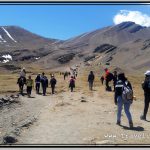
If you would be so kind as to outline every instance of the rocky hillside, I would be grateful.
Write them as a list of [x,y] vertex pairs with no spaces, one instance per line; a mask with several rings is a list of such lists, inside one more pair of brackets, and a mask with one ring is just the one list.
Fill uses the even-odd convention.
[[[123,22],[122,24],[107,27],[83,34],[72,38],[65,41],[51,39],[47,39],[29,32],[21,28],[12,26],[13,27],[0,27],[0,44],[1,54],[0,61],[7,62],[6,57],[6,52],[12,56],[12,58],[9,56],[9,61],[18,62],[30,62],[30,64],[41,66],[41,67],[51,69],[63,67],[68,67],[75,64],[83,63],[92,63],[96,64],[103,63],[108,63],[112,65],[117,66],[123,67],[130,70],[139,70],[144,69],[149,66],[150,62],[149,60],[150,54],[150,28],[146,27],[143,27],[132,22]],[[5,58],[4,55],[2,49],[5,49]]]

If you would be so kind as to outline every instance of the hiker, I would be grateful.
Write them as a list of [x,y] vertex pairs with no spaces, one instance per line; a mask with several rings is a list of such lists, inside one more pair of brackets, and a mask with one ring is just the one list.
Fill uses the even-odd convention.
[[105,69],[105,79],[106,91],[112,91],[110,85],[109,87],[109,82],[113,80],[113,74],[111,72],[110,73],[106,67]]
[[21,76],[20,78],[19,76],[17,83],[19,86],[19,91],[22,96],[23,94],[24,83],[25,85],[26,83],[26,78],[25,78]]
[[117,82],[117,76],[118,78],[117,73],[117,71],[114,71],[113,78],[113,82],[114,90],[115,92],[115,86]]
[[88,76],[89,88],[91,91],[93,87],[93,84],[95,77],[92,70],[91,72],[90,70],[90,74]]
[[20,73],[20,77],[24,77],[25,79],[26,75],[26,71],[25,68],[23,68]]
[[57,81],[54,76],[55,75],[51,75],[50,86],[51,84],[52,93],[53,95],[55,90],[55,86],[57,82]]
[[100,79],[103,86],[104,79],[104,76],[102,75]]
[[34,85],[33,79],[32,81],[30,74],[28,78],[26,81],[27,90],[27,94],[30,99],[31,95],[33,85],[34,87],[33,83]]
[[41,73],[39,73],[36,78],[35,80],[36,86],[36,93],[39,94],[40,86],[41,79],[40,74]]
[[73,76],[71,76],[71,78],[69,82],[69,87],[71,90],[72,93],[73,91],[73,90],[75,87],[75,80]]
[[149,108],[150,98],[150,70],[149,70],[145,72],[145,80],[142,84],[142,87],[144,91],[144,110],[143,114],[140,118],[142,119],[140,120],[146,120],[146,116]]
[[47,95],[46,94],[46,90],[48,86],[48,81],[47,77],[46,77],[44,72],[43,71],[41,78],[42,89],[43,91],[43,96]]
[[115,89],[114,101],[117,106],[118,110],[117,108],[117,123],[115,124],[120,125],[121,125],[121,116],[122,108],[124,105],[124,110],[128,119],[130,128],[134,128],[133,127],[132,117],[130,111],[130,107],[132,103],[133,97],[133,93],[131,84],[126,78],[124,74],[125,73],[121,73],[119,74],[118,75],[118,80],[116,84]]
[[67,76],[67,72],[65,72],[64,75],[64,81]]

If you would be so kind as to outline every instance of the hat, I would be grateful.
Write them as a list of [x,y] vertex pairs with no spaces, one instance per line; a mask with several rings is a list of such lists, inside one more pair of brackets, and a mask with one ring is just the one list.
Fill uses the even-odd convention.
[[150,70],[147,70],[145,73],[146,76],[150,76]]

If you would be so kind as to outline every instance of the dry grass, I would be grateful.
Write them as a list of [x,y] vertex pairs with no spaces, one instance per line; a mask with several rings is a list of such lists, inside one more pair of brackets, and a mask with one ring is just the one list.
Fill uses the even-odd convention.
[[[105,96],[105,86],[102,86],[100,81],[100,77],[104,72],[102,67],[96,66],[88,66],[90,67],[85,67],[84,69],[80,71],[80,73],[77,78],[76,82],[76,86],[75,90],[76,92],[81,91],[87,95],[90,96],[92,96],[92,92],[89,91],[88,83],[87,81],[88,75],[91,70],[94,71],[95,76],[94,89],[96,91],[99,93],[104,93]],[[16,84],[17,82],[18,74],[7,74],[5,73],[0,75],[0,94],[5,93],[13,93],[18,91],[18,85]],[[57,80],[56,90],[57,94],[60,93],[67,91],[69,91],[69,76],[64,82],[63,75],[60,75],[59,72],[52,72],[49,70],[44,70],[49,80],[50,78],[50,73],[53,73],[55,76]],[[143,98],[143,91],[141,87],[141,83],[144,78],[145,77],[139,76],[135,76],[132,74],[133,75],[128,75],[128,78],[129,80],[132,84],[134,90],[134,94],[137,98],[138,99],[142,100]],[[32,73],[32,78],[35,79],[37,73],[42,72],[44,71],[42,70],[38,68],[34,69],[32,67],[28,69],[29,74],[28,72],[27,76]],[[50,86],[47,91],[49,95],[51,92]],[[108,94],[111,96],[113,96],[112,92]]]

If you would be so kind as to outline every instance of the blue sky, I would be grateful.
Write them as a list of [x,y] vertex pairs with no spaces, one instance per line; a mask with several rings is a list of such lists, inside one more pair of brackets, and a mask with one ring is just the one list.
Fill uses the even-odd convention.
[[[112,25],[114,25],[114,23],[113,18],[118,14],[120,10],[137,11],[147,15],[150,16],[150,5],[95,5],[54,5],[20,5],[14,6],[16,5],[8,5],[6,6],[0,5],[0,26],[9,25],[14,25],[22,27],[32,32],[46,37],[60,39],[68,39],[86,32],[93,31],[93,30]],[[149,18],[146,19],[149,20]]]

